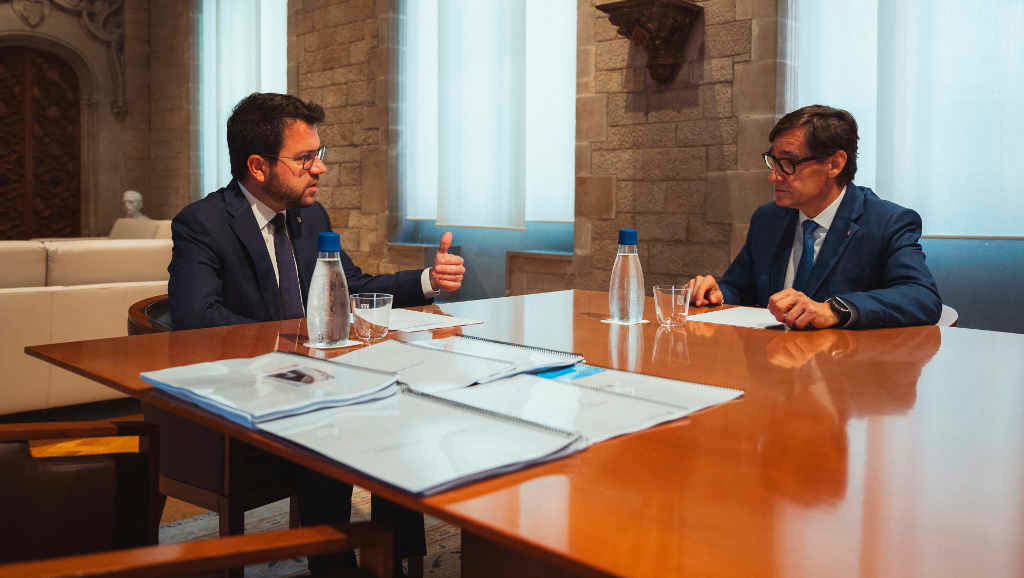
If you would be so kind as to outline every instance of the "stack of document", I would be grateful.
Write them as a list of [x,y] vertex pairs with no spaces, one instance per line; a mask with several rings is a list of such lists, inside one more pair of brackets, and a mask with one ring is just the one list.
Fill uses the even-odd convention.
[[[157,387],[238,422],[277,435],[388,484],[416,494],[431,494],[471,481],[570,455],[602,440],[651,427],[742,395],[741,391],[586,366],[579,355],[461,336],[432,342],[387,341],[326,361],[285,353],[273,353],[249,359],[233,359],[143,373],[142,377]],[[542,377],[528,373],[549,369]]]
[[370,404],[334,408],[277,420],[259,425],[262,429],[304,446],[326,457],[362,472],[381,481],[415,494],[432,494],[475,480],[496,475],[569,455],[580,449],[578,434],[529,424],[479,411],[470,410],[427,396],[402,393],[393,397]]
[[182,398],[248,427],[282,417],[329,407],[366,402],[394,395],[398,391],[396,374],[349,366],[290,353],[275,352],[251,358],[241,358],[202,363],[142,373],[141,377],[155,387]]
[[431,393],[461,388],[478,383],[482,383],[521,373],[571,366],[584,360],[579,355],[464,336],[457,336],[445,339],[409,342],[387,341],[340,356],[336,360],[350,365],[399,374],[399,381],[415,391]]

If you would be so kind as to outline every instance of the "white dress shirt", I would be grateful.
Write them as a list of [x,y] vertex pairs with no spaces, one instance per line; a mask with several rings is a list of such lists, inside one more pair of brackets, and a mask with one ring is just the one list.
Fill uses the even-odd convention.
[[[280,279],[274,243],[274,231],[270,222],[277,213],[251,194],[240,182],[239,186],[251,207],[267,249],[274,272],[276,281]],[[430,268],[424,268],[421,275],[421,288],[426,299],[432,299],[439,293],[433,289],[430,282]],[[286,226],[284,232],[290,236]],[[280,212],[285,215],[285,210]]]
[[800,211],[798,221],[794,235],[790,257],[787,267],[784,288],[792,288],[795,277],[803,253],[803,223],[807,220],[812,220],[819,225],[812,233],[814,240],[813,249],[815,262],[834,219],[839,206],[845,195],[846,187],[844,186],[837,198],[826,208],[812,219]]

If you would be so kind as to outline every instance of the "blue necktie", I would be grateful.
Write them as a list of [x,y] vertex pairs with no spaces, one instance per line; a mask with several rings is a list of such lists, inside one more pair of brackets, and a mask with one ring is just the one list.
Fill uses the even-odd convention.
[[820,226],[814,221],[809,219],[804,221],[803,226],[803,249],[800,261],[793,284],[793,289],[803,292],[807,291],[807,287],[814,261],[814,239],[813,232]]
[[274,239],[275,255],[278,268],[279,287],[281,303],[281,319],[292,319],[304,317],[304,313],[292,243],[289,238],[285,229],[285,214],[279,213],[270,221],[274,228]]

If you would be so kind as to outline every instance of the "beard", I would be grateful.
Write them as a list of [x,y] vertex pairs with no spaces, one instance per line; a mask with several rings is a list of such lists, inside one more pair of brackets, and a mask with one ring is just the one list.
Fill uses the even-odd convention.
[[300,179],[291,178],[291,182],[284,182],[278,170],[272,170],[267,185],[267,193],[275,200],[281,203],[288,209],[299,208],[312,205],[314,201],[314,195],[306,195],[306,189],[318,184],[319,177],[306,174]]

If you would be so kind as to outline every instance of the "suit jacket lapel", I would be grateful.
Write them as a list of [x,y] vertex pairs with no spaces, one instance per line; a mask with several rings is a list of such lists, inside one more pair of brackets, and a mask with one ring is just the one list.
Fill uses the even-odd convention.
[[784,226],[779,229],[779,236],[768,246],[775,247],[775,258],[771,261],[773,265],[770,274],[770,295],[782,290],[785,282],[785,278],[798,218],[798,210],[788,210],[789,216],[786,220]]
[[232,181],[226,196],[226,208],[231,217],[230,226],[248,253],[259,284],[260,293],[271,319],[280,319],[280,294],[266,245],[251,208],[244,195],[239,188],[236,181]]
[[837,211],[820,252],[811,271],[807,294],[813,298],[844,252],[850,241],[862,229],[855,221],[859,218],[863,210],[863,194],[858,187],[850,183],[845,196]]

